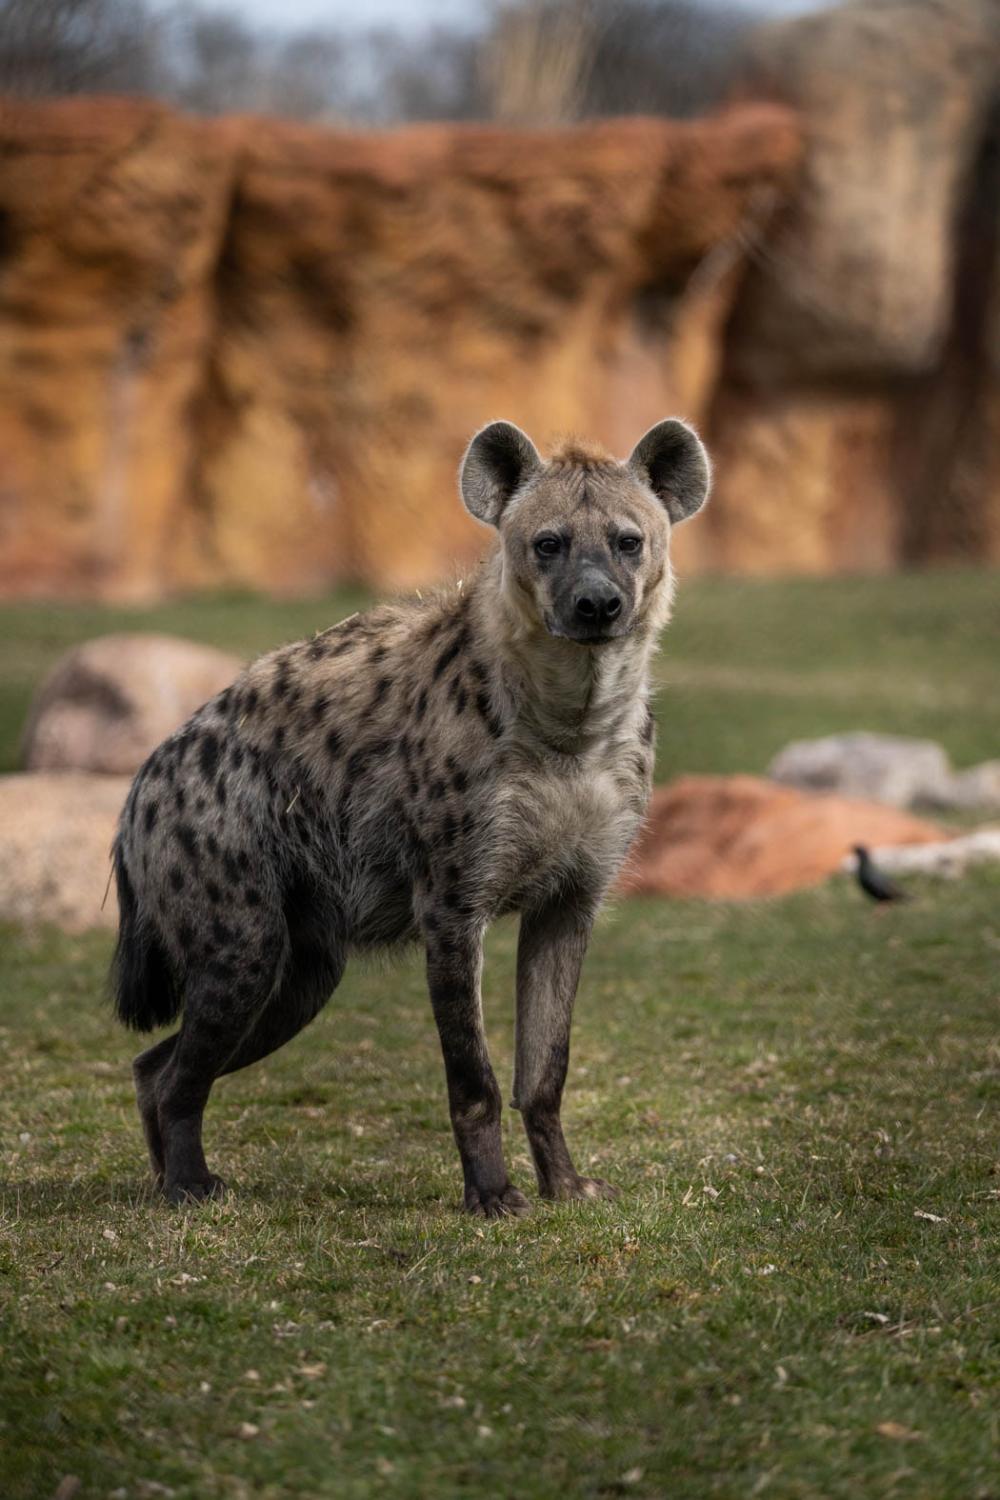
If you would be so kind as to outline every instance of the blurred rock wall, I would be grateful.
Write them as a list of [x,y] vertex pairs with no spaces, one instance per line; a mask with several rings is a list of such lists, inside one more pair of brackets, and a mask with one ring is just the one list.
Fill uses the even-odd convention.
[[[579,430],[623,454],[654,419],[679,412],[705,429],[717,460],[718,493],[705,519],[677,536],[681,566],[777,571],[886,567],[930,557],[1000,557],[1000,449],[997,160],[997,6],[985,0],[872,0],[766,30],[746,98],[720,116],[684,123],[639,118],[544,132],[442,124],[382,133],[326,130],[260,119],[195,120],[143,101],[76,99],[46,104],[0,103],[0,594],[144,598],[191,587],[244,586],[305,594],[347,577],[393,589],[461,572],[485,541],[457,504],[453,473],[470,432],[496,415],[522,423],[540,443]],[[898,17],[917,6],[926,13],[912,36]]]
[[851,0],[836,8],[762,29],[743,94],[792,106],[802,122],[806,163],[795,189],[749,254],[751,263],[729,326],[709,426],[719,474],[711,520],[721,567],[818,571],[958,559],[1000,561],[1000,3],[996,0]]

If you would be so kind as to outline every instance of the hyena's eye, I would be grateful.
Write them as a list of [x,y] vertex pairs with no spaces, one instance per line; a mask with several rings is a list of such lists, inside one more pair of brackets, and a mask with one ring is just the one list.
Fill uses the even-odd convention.
[[641,536],[634,534],[625,534],[619,538],[618,545],[621,552],[628,555],[632,555],[636,554],[641,550],[642,544],[642,540]]
[[550,533],[541,535],[534,540],[534,550],[539,557],[546,558],[554,557],[560,552],[562,544],[560,537]]

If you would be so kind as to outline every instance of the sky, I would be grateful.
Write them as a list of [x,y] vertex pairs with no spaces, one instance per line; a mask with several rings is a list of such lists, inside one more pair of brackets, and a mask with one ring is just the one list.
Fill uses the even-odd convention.
[[[234,11],[263,26],[284,29],[326,24],[339,28],[355,26],[366,28],[390,23],[402,28],[419,30],[435,22],[459,23],[465,21],[474,26],[486,8],[487,0],[194,0],[207,8],[223,8]],[[755,9],[787,13],[816,7],[817,0],[737,0],[737,3],[752,4]]]

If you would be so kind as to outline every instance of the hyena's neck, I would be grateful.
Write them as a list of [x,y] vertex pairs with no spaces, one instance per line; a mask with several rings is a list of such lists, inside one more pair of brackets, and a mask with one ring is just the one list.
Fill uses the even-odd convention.
[[537,743],[564,754],[580,754],[623,732],[639,731],[645,722],[650,663],[658,633],[656,621],[642,622],[631,635],[599,647],[589,647],[551,635],[513,609],[500,586],[499,571],[486,564],[473,587],[469,601],[470,627],[500,668],[497,686],[504,698],[504,717]]

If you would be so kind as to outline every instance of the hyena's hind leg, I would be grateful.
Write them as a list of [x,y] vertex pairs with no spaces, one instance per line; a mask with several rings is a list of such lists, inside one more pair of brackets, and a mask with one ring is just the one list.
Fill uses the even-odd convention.
[[313,940],[293,917],[291,930],[285,926],[279,941],[259,942],[249,976],[234,979],[224,992],[217,984],[218,959],[205,965],[208,982],[199,978],[189,989],[181,1031],[163,1043],[152,1092],[162,1165],[159,1170],[166,1196],[173,1201],[219,1195],[225,1186],[206,1164],[202,1142],[202,1118],[214,1079],[249,1066],[286,1044],[316,1016],[339,981],[345,965],[343,949],[331,938]]
[[132,1066],[138,1107],[149,1154],[152,1172],[156,1185],[162,1185],[165,1167],[163,1140],[158,1118],[157,1081],[161,1070],[172,1055],[180,1033],[177,1032],[165,1038],[136,1057]]
[[180,1031],[136,1059],[137,1096],[154,1172],[171,1202],[220,1195],[225,1185],[207,1167],[202,1144],[202,1118],[212,1085],[253,1030],[279,988],[289,955],[288,933],[279,911],[269,921],[254,912],[254,922],[213,921],[209,939],[192,952],[184,987],[184,1010]]

